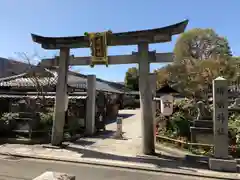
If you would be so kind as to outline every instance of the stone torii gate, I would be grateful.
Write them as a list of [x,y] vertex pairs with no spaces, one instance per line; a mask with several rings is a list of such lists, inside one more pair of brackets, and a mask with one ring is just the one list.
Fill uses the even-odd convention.
[[[152,93],[150,89],[149,75],[150,67],[149,63],[168,63],[173,61],[173,53],[156,53],[155,51],[149,52],[149,44],[156,43],[170,42],[173,35],[183,33],[188,23],[188,19],[184,21],[165,27],[154,29],[138,31],[115,33],[110,34],[107,39],[107,46],[138,45],[138,52],[134,52],[130,55],[126,55],[108,56],[108,64],[113,64],[117,65],[122,64],[128,64],[139,63],[139,79],[140,101],[141,112],[142,132],[142,150],[144,154],[152,154],[155,152],[154,131],[154,123],[152,111]],[[65,96],[67,92],[67,73],[69,65],[77,65],[81,66],[86,65],[91,65],[91,57],[76,57],[70,56],[70,49],[75,48],[89,48],[91,44],[88,36],[64,37],[45,37],[33,34],[32,35],[32,40],[37,43],[41,44],[42,48],[50,50],[60,50],[60,56],[52,59],[43,59],[41,64],[48,67],[51,66],[59,66],[59,72],[56,94],[54,118],[52,137],[52,145],[60,145],[63,138],[63,130],[65,119],[64,111],[65,105]],[[95,78],[89,78],[93,84]],[[88,109],[89,112],[94,113],[93,109]],[[89,121],[94,121],[94,118],[90,114],[91,120]],[[88,89],[90,89],[90,85],[88,81]],[[92,97],[89,101],[93,101]]]

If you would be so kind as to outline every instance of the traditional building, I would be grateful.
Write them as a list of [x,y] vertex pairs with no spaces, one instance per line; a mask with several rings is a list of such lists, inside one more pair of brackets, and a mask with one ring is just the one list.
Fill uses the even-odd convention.
[[[37,103],[38,99],[43,99],[47,101],[49,106],[53,109],[55,99],[55,95],[57,82],[58,77],[57,68],[53,68],[49,69],[37,66],[25,72],[20,74],[2,78],[0,78],[0,101],[1,107],[0,114],[7,112],[13,112],[13,107],[12,105],[22,99],[27,99],[34,102],[33,104]],[[84,126],[86,119],[86,105],[87,91],[86,93],[88,87],[87,82],[87,76],[75,72],[69,71],[68,74],[68,80],[67,87],[68,91],[69,111],[71,115],[75,118],[81,119],[83,126]],[[104,94],[107,101],[103,103],[105,107],[105,114],[110,116],[113,114],[110,103],[111,103],[110,99],[118,97],[118,95],[123,94],[123,92],[113,87],[108,83],[104,80],[96,79],[96,89],[97,93]],[[96,112],[98,112],[98,105],[99,101],[96,98]]]

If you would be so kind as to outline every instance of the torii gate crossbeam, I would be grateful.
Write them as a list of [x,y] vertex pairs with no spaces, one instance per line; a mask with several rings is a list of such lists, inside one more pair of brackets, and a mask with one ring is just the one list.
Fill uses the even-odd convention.
[[[137,52],[134,52],[130,55],[122,55],[108,56],[108,64],[111,65],[131,64],[138,64],[139,62],[138,56]],[[148,53],[149,63],[169,63],[173,62],[173,53],[157,53],[154,51]],[[69,61],[69,65],[74,66],[85,66],[86,64],[88,67],[91,62],[91,57],[88,56],[84,57],[78,57],[70,56]],[[48,67],[53,66],[59,66],[59,56],[58,56],[54,58],[43,59],[41,62],[41,65],[44,66]]]

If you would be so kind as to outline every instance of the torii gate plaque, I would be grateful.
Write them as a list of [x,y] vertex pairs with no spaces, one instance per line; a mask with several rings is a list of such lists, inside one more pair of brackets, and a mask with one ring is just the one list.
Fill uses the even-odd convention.
[[[139,63],[139,79],[140,99],[141,111],[142,133],[142,150],[144,154],[153,154],[155,150],[153,123],[152,104],[152,93],[150,89],[149,76],[149,63],[164,63],[173,61],[173,53],[163,53],[149,52],[149,44],[167,42],[171,41],[172,36],[183,33],[188,23],[188,19],[179,23],[172,25],[166,27],[148,30],[128,32],[110,34],[107,40],[107,46],[132,45],[138,45],[138,52],[133,52],[132,55],[128,55],[108,56],[108,64],[124,64]],[[56,91],[55,112],[52,136],[52,145],[60,145],[63,139],[63,130],[65,119],[64,111],[65,101],[65,95],[67,91],[66,84],[67,86],[67,77],[68,65],[91,65],[91,57],[76,57],[70,58],[70,48],[85,48],[90,47],[89,36],[65,37],[45,37],[32,34],[33,41],[42,45],[42,48],[52,50],[60,49],[60,56],[52,59],[45,59],[40,63],[45,66],[59,66],[59,74],[58,83]]]

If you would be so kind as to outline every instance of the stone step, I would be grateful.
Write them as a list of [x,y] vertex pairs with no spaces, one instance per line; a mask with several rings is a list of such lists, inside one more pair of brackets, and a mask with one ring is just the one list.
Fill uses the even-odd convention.
[[21,117],[22,118],[18,117],[20,118],[13,118],[18,122],[24,122],[22,121],[27,122],[25,121],[29,122],[33,121],[33,118],[23,117],[25,118]]
[[200,127],[196,127],[192,126],[191,128],[190,126],[190,132],[193,133],[193,132],[198,133],[202,133],[200,134],[205,133],[209,133],[207,134],[213,133],[213,128]]
[[199,127],[190,127],[191,137],[192,142],[196,143],[207,144],[212,144],[213,142],[213,128]]
[[195,120],[194,122],[194,126],[197,127],[209,128],[213,128],[213,121],[211,120]]
[[25,129],[21,130],[12,130],[13,132],[18,133],[29,133],[29,130]]
[[227,111],[232,112],[240,112],[240,108],[232,107],[231,107],[227,109],[229,110]]
[[32,118],[36,117],[36,114],[35,113],[27,112],[19,112],[19,117],[22,118]]

